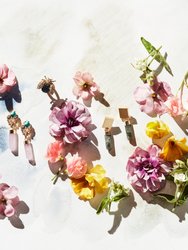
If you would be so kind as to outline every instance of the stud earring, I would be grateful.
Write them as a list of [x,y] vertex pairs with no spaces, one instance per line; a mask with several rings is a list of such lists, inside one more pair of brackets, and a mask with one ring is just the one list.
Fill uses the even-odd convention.
[[7,116],[7,120],[10,127],[9,134],[9,146],[12,153],[16,156],[18,156],[18,147],[19,141],[17,131],[21,126],[21,120],[18,116],[14,110],[10,115]]
[[26,157],[31,165],[35,166],[36,164],[34,153],[33,146],[31,142],[31,141],[34,137],[35,135],[35,131],[33,127],[32,126],[29,121],[25,121],[21,127],[21,130],[25,138],[24,143],[24,145]]

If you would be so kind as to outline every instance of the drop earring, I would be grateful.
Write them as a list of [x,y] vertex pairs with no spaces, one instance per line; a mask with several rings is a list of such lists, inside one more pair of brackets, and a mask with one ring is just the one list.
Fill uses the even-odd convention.
[[21,120],[18,115],[17,115],[15,111],[14,111],[9,115],[7,116],[7,120],[10,127],[9,134],[9,146],[12,153],[16,156],[18,156],[18,150],[19,152],[18,147],[19,141],[17,131],[21,126]]
[[26,157],[31,165],[35,166],[36,164],[34,153],[33,146],[31,142],[31,141],[34,137],[35,135],[35,131],[33,127],[32,126],[29,121],[25,121],[21,127],[21,130],[25,138],[24,143],[24,145]]

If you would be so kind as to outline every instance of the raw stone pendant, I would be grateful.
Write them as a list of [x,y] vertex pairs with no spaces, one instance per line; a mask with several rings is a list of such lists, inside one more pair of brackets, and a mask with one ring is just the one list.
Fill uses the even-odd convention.
[[33,146],[31,142],[25,141],[24,144],[25,151],[26,157],[31,165],[35,166],[36,164],[34,153]]
[[106,148],[109,152],[110,151],[113,149],[113,138],[111,134],[105,134],[105,142]]
[[11,130],[9,132],[9,146],[12,153],[16,156],[18,156],[18,134],[15,132],[17,131]]

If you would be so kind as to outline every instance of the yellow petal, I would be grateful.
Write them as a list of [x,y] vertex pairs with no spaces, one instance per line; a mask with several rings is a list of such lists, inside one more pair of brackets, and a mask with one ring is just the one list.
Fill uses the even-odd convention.
[[146,126],[146,132],[147,136],[153,139],[159,139],[165,136],[170,133],[170,129],[169,128],[164,122],[160,121],[156,121],[158,120],[151,122],[149,122]]
[[81,199],[85,200],[89,200],[93,198],[94,196],[94,189],[91,187],[90,187],[88,183],[85,179],[86,178],[82,178],[80,179],[72,179],[71,181],[71,185],[74,191],[79,197]]

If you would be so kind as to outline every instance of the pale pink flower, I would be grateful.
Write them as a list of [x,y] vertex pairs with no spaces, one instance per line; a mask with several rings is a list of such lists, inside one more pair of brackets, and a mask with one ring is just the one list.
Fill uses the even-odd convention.
[[156,79],[154,83],[152,86],[146,83],[141,86],[137,87],[135,91],[134,92],[134,96],[136,101],[140,106],[141,111],[153,117],[157,115],[161,115],[167,112],[166,107],[167,106],[163,103],[168,99],[168,97],[172,95],[170,87],[167,83],[162,82],[158,82]]
[[76,154],[71,157],[66,159],[67,169],[68,176],[71,178],[77,179],[81,178],[86,174],[87,170],[87,162],[81,158],[78,154],[78,153]]
[[174,117],[179,116],[177,115],[182,115],[185,110],[184,110],[181,99],[179,97],[175,96],[170,96],[165,103],[166,107],[167,105],[167,110],[170,115]]
[[93,80],[93,78],[91,74],[87,72],[83,73],[82,73],[78,71],[75,75],[73,79],[74,79],[75,83],[75,85],[73,89],[73,93],[77,98],[81,97],[83,100],[87,100],[92,98],[94,96],[99,92],[99,87]]
[[11,87],[12,87],[17,84],[17,80],[15,75],[12,70],[9,69],[6,64],[2,64],[1,66],[0,64],[0,95],[3,94],[11,89]]
[[47,151],[47,155],[46,156],[49,162],[54,163],[62,159],[63,159],[63,143],[59,141],[56,141],[48,145]]
[[17,188],[13,186],[11,187],[8,185],[4,183],[1,183],[0,186],[0,214],[4,216],[10,217],[14,215],[16,211],[15,207],[19,202],[19,197],[17,196],[18,192],[18,190]]

